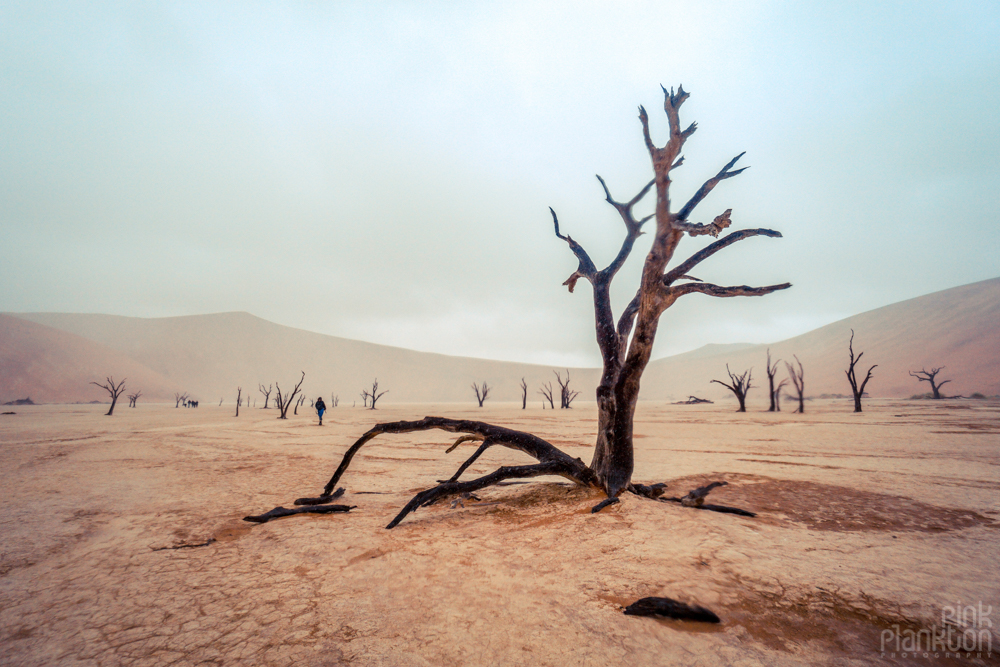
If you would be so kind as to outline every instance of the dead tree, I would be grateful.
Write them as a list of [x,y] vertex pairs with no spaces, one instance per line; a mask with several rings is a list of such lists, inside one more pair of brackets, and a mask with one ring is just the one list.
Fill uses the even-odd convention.
[[789,374],[789,378],[796,390],[799,404],[796,413],[804,413],[804,373],[802,365],[795,354],[793,355],[798,365],[798,370],[789,362],[784,363]]
[[565,382],[557,371],[553,371],[557,377],[557,381],[560,387],[560,395],[561,409],[569,409],[573,400],[579,395],[579,392],[573,391],[569,389],[570,379],[570,375],[567,368]]
[[768,378],[769,386],[769,397],[770,403],[768,411],[773,412],[778,411],[776,395],[775,378],[780,360],[776,360],[772,365],[769,347],[767,353],[766,373]]
[[484,381],[481,386],[475,383],[471,386],[474,390],[479,407],[483,407],[484,402],[488,397],[490,389],[486,381]]
[[222,402],[223,404],[224,397],[220,397],[220,401],[219,405],[221,408]]
[[137,391],[137,392],[127,395],[129,402],[129,407],[133,408],[137,406],[136,405],[138,398],[142,396],[141,391]]
[[[554,409],[554,392],[550,381],[542,385],[539,391],[543,398],[548,401],[551,409]],[[542,404],[544,410],[544,400]]]
[[238,386],[238,393],[236,407],[236,412],[235,416],[238,417],[239,415],[239,409],[241,405],[242,400],[241,397],[242,388]]
[[189,397],[188,393],[175,393],[175,408],[179,408],[182,403],[186,403]]
[[387,390],[380,393],[378,391],[378,382],[377,377],[373,383],[371,391],[365,390],[362,391],[361,395],[365,402],[365,406],[372,410],[376,409],[376,401],[389,391]]
[[269,385],[266,392],[262,384],[259,384],[259,392],[263,394],[265,398],[265,404],[262,409],[269,409],[268,403],[270,394],[273,389],[273,385]]
[[862,352],[855,358],[853,350],[853,342],[854,332],[852,328],[849,344],[850,362],[849,369],[845,372],[851,386],[854,398],[854,413],[862,413],[862,407],[861,400],[865,390],[865,386],[871,378],[873,369],[878,365],[873,365],[867,372],[866,376],[859,387],[855,373],[855,367],[865,352]]
[[[599,270],[585,249],[570,236],[561,233],[556,211],[550,209],[556,238],[565,242],[579,263],[565,283],[571,293],[582,278],[592,284],[597,344],[602,355],[603,369],[596,393],[598,417],[594,455],[589,465],[534,435],[481,422],[436,417],[374,425],[349,448],[322,495],[329,496],[360,448],[380,434],[397,434],[437,429],[459,434],[457,444],[476,440],[481,445],[450,479],[417,494],[386,527],[394,527],[412,511],[448,496],[470,493],[506,480],[557,474],[578,484],[602,490],[609,498],[593,508],[597,510],[617,501],[625,490],[653,498],[653,485],[632,484],[634,464],[633,423],[642,375],[650,359],[660,316],[681,297],[695,293],[718,297],[761,296],[790,287],[789,282],[762,287],[716,285],[691,277],[691,272],[705,260],[737,242],[756,236],[780,237],[780,233],[767,229],[746,229],[717,236],[731,225],[731,210],[727,210],[708,223],[691,222],[692,212],[718,184],[745,171],[733,167],[743,154],[732,159],[677,210],[671,210],[671,171],[683,165],[682,148],[697,126],[682,127],[678,111],[689,93],[664,89],[664,109],[669,125],[669,139],[664,147],[654,145],[646,111],[640,106],[639,115],[644,140],[652,163],[653,178],[628,202],[617,202],[600,176],[606,199],[624,221],[624,239],[611,264]],[[644,224],[655,217],[655,229],[634,298],[623,308],[616,322],[611,303],[611,282],[629,256]],[[487,475],[468,481],[458,481],[463,472],[490,447],[497,445],[521,451],[535,459],[536,464],[504,466]],[[670,267],[683,236],[713,236],[715,240]],[[637,220],[632,210],[652,189],[657,200],[652,214]]]
[[105,416],[112,416],[118,397],[124,392],[124,387],[125,379],[116,385],[111,375],[106,378],[107,385],[96,382],[89,383],[102,388],[108,392],[112,399],[111,406]]
[[775,412],[781,412],[780,404],[781,392],[784,387],[788,384],[789,380],[786,378],[780,381],[775,390],[774,398],[775,404]]
[[336,408],[339,402],[339,397],[335,394],[331,394],[331,408]]
[[524,378],[522,377],[520,385],[522,392],[522,410],[526,409],[527,398],[527,394],[528,386]]
[[297,401],[296,401],[294,410],[293,411],[293,415],[297,416],[297,409],[308,399],[303,395],[301,395]]
[[951,382],[951,380],[947,380],[940,382],[936,382],[936,377],[945,367],[934,368],[929,372],[925,370],[917,371],[910,371],[909,375],[918,379],[918,381],[926,381],[930,383],[932,390],[932,399],[938,399],[946,398],[940,394],[940,389],[945,384]]
[[731,381],[730,385],[720,380],[712,380],[711,383],[717,383],[727,388],[735,394],[739,403],[739,407],[738,412],[746,412],[745,403],[746,396],[748,392],[753,386],[751,385],[752,375],[752,368],[747,370],[741,375],[737,375],[731,372],[727,364],[726,369]]
[[283,394],[277,382],[274,383],[276,394],[276,399],[280,413],[278,419],[287,419],[287,413],[300,389],[301,385],[304,380],[304,371],[301,371],[302,376],[290,394],[287,393]]

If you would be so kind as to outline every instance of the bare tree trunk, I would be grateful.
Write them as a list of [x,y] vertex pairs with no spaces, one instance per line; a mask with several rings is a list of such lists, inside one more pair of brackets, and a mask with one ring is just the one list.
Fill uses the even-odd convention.
[[527,398],[527,394],[528,386],[523,376],[520,384],[522,392],[522,410],[526,409]]
[[772,366],[770,352],[768,347],[767,354],[767,362],[766,369],[769,385],[769,397],[770,403],[768,412],[773,412],[777,411],[776,393],[775,384],[775,378],[780,360],[776,360]]
[[868,371],[864,380],[859,387],[855,373],[855,367],[865,352],[861,352],[856,358],[853,351],[853,344],[854,332],[852,328],[849,344],[850,363],[849,369],[845,372],[851,386],[854,399],[854,413],[862,413],[862,404],[861,400],[865,390],[865,386],[871,378],[873,369],[878,365],[873,365]]
[[270,394],[273,389],[273,385],[269,385],[266,392],[262,384],[259,384],[259,392],[263,394],[265,398],[265,404],[262,409],[268,409],[268,403]]
[[788,384],[789,380],[787,378],[781,380],[777,386],[775,390],[774,398],[775,400],[775,412],[781,412],[780,404],[781,392],[784,387]]
[[236,412],[235,416],[238,417],[239,415],[239,410],[241,403],[242,399],[241,398],[241,394],[242,390],[241,387],[238,387],[238,392],[237,403]]
[[274,383],[277,393],[277,401],[280,412],[279,419],[287,419],[287,411],[291,406],[304,380],[304,371],[301,371],[302,375],[299,381],[295,386],[291,394],[283,394],[277,382]]
[[[367,390],[362,391],[361,395],[365,402],[365,406],[372,410],[376,409],[376,401],[389,391],[387,390],[380,393],[378,391],[378,382],[377,377],[373,383],[371,393]],[[371,406],[367,405],[370,400]]]
[[804,413],[804,374],[802,364],[794,354],[793,356],[798,364],[798,370],[789,362],[785,362],[786,368],[789,374],[791,382],[795,386],[799,402],[799,406],[796,413]]
[[[543,395],[543,398],[549,402],[551,409],[554,409],[554,392],[550,381],[540,387],[539,393]],[[543,403],[543,410],[544,408],[544,401]]]
[[726,369],[731,381],[730,384],[717,380],[712,379],[711,383],[717,383],[731,390],[737,397],[739,404],[738,412],[746,412],[745,403],[746,396],[748,392],[752,387],[751,383],[752,377],[752,369],[747,370],[741,375],[737,375],[731,372],[727,364]]
[[475,383],[471,386],[474,390],[479,407],[481,408],[488,397],[490,389],[486,381],[484,381],[481,386]]
[[930,372],[925,370],[917,371],[910,371],[909,375],[918,379],[918,381],[928,381],[932,388],[932,399],[943,399],[939,389],[952,380],[947,380],[937,383],[935,379],[939,372],[946,367],[933,368]]
[[111,375],[106,378],[107,385],[96,382],[89,383],[102,388],[108,392],[112,399],[111,406],[105,416],[112,416],[117,400],[124,390],[125,379],[116,385]]

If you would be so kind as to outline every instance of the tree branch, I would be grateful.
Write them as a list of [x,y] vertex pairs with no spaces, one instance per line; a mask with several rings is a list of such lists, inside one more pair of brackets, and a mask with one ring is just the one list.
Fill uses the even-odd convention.
[[685,294],[696,292],[718,297],[753,296],[761,296],[792,287],[790,283],[760,287],[738,286],[720,286],[708,283],[687,283],[671,287],[668,289],[676,296],[681,296]]
[[704,183],[695,194],[676,215],[676,220],[687,220],[694,209],[714,188],[721,181],[738,175],[750,167],[746,167],[733,171],[729,171],[735,164],[745,153],[745,151],[735,157],[720,170],[715,176]]
[[782,238],[781,232],[759,228],[757,229],[747,229],[733,232],[707,246],[665,274],[663,281],[665,286],[669,286],[674,282],[682,277],[700,263],[726,247],[744,239],[756,236],[766,236],[774,238]]
[[577,280],[582,276],[592,282],[597,271],[596,267],[584,248],[568,235],[562,235],[559,230],[559,224],[556,212],[550,206],[550,210],[554,223],[555,235],[560,239],[566,241],[579,262],[578,269],[562,284],[566,285],[571,293],[574,291]]

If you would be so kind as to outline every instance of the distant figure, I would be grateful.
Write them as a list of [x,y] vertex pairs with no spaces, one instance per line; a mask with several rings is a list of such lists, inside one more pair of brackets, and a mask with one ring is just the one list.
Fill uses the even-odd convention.
[[315,402],[314,406],[318,414],[319,418],[319,425],[323,425],[322,424],[323,415],[326,409],[326,406],[321,396]]

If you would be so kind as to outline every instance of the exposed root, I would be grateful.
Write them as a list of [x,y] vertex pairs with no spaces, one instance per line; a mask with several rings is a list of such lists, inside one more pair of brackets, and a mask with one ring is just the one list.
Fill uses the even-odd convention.
[[322,514],[340,512],[347,512],[357,507],[355,506],[341,505],[325,505],[305,505],[300,507],[289,509],[280,506],[264,514],[253,516],[247,516],[242,519],[245,521],[259,523],[265,523],[273,519],[296,514],[307,513],[311,513]]
[[326,504],[342,496],[346,489],[342,487],[336,490],[333,494],[327,496],[323,496],[308,498],[300,498],[295,500],[293,504],[296,505],[319,505]]
[[591,513],[596,513],[609,506],[620,502],[620,499],[617,497],[610,497],[596,505],[591,509]]
[[151,551],[172,550],[190,548],[195,548],[208,546],[216,542],[216,538],[210,538],[206,541],[201,543],[188,543],[172,546],[151,548]]

